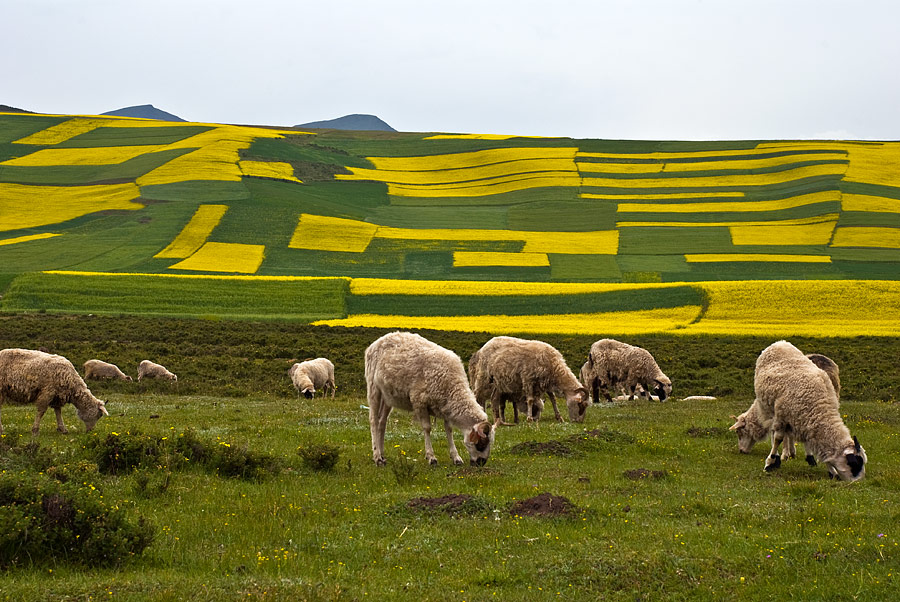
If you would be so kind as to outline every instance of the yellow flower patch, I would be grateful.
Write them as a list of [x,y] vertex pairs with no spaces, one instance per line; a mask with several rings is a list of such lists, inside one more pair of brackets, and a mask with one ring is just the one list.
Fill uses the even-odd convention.
[[366,157],[378,170],[399,171],[421,171],[455,169],[459,169],[512,161],[535,159],[574,159],[577,148],[560,148],[524,147],[522,148],[509,148],[491,149],[461,153],[442,154],[410,157]]
[[514,267],[543,267],[551,265],[546,253],[523,253],[487,252],[453,252],[453,267],[479,267],[483,266]]
[[458,197],[478,197],[543,187],[579,187],[582,180],[577,174],[558,172],[554,174],[520,175],[479,181],[467,184],[423,185],[418,186],[408,185],[388,184],[388,193],[393,196],[439,198]]
[[294,170],[291,164],[283,162],[267,162],[243,160],[238,163],[243,176],[271,178],[301,183],[303,182],[294,176]]
[[230,272],[251,274],[256,272],[264,259],[265,245],[207,242],[195,253],[186,259],[171,266],[170,269],[175,269],[199,271]]
[[849,211],[872,212],[900,213],[900,200],[890,198],[857,194],[848,194],[846,193],[842,195],[842,211]]
[[205,242],[214,229],[219,223],[228,209],[228,205],[201,204],[189,222],[169,245],[153,257],[158,258],[186,258],[196,252]]
[[831,257],[826,255],[804,255],[774,254],[685,254],[685,258],[688,263],[707,263],[730,262],[782,262],[805,263],[831,263]]
[[690,193],[659,193],[637,194],[607,194],[585,193],[580,194],[579,197],[584,199],[613,200],[619,201],[624,200],[670,200],[685,199],[708,198],[741,198],[745,197],[745,193],[738,191],[704,191],[701,193],[694,192]]
[[642,188],[697,188],[738,186],[745,187],[760,186],[785,183],[804,178],[819,176],[841,176],[847,169],[847,164],[826,164],[800,167],[773,173],[755,174],[713,175],[689,177],[653,178],[601,178],[587,177],[583,178],[583,185],[588,186],[627,189]]
[[453,330],[471,332],[551,334],[598,334],[620,335],[667,331],[685,327],[700,313],[700,307],[691,305],[673,308],[635,311],[577,314],[512,316],[499,315],[438,317],[418,316],[352,315],[347,318],[314,322],[313,325],[345,326],[349,327],[356,326],[386,328]]
[[40,131],[18,140],[13,143],[36,145],[54,145],[97,128],[105,125],[111,120],[100,118],[73,118]]
[[0,231],[16,230],[60,223],[92,213],[107,210],[134,210],[141,209],[145,206],[134,201],[140,197],[139,188],[132,183],[109,185],[75,186],[40,186],[0,183],[0,197],[3,201],[3,210],[0,214]]
[[846,145],[823,142],[795,143],[763,143],[752,149],[741,149],[698,151],[687,151],[632,153],[577,152],[576,160],[582,158],[596,158],[625,161],[638,159],[664,162],[668,160],[727,157],[752,157],[753,155],[770,153],[774,150],[792,152],[796,154],[809,154],[811,150],[825,150],[839,153],[846,150]]
[[16,237],[5,239],[0,239],[0,246],[7,245],[17,244],[19,243],[45,239],[62,235],[58,233],[43,233],[41,234],[29,235]]
[[809,223],[789,223],[793,222],[800,222],[804,220],[786,220],[779,222],[760,223],[736,225],[729,227],[733,245],[824,245],[829,243],[837,221],[837,216],[835,215],[822,216],[822,221],[816,222],[814,217]]
[[350,277],[304,276],[274,276],[240,275],[200,274],[137,273],[129,272],[103,272],[60,270],[48,270],[41,273],[52,274],[81,276],[131,277],[135,276],[155,278],[184,279],[201,279],[247,281],[276,281],[287,282],[321,280],[338,280],[349,281]]
[[782,220],[756,221],[734,221],[712,222],[688,222],[634,221],[618,222],[616,227],[715,227],[760,226],[775,226],[779,227],[805,225],[818,224],[822,222],[836,222],[839,216],[838,212],[813,217]]
[[546,137],[535,136],[503,135],[499,134],[438,134],[422,138],[425,140],[444,140],[448,139],[471,140],[505,140],[517,138],[541,139]]
[[395,171],[349,167],[353,174],[338,174],[336,178],[347,180],[370,180],[396,184],[425,185],[455,184],[466,182],[470,185],[476,185],[488,180],[498,178],[512,178],[519,175],[532,173],[541,174],[557,172],[576,172],[575,163],[569,159],[542,159],[523,159],[466,168],[422,171]]
[[288,245],[289,248],[326,251],[336,251],[360,253],[365,251],[379,226],[362,221],[324,216],[302,214],[296,228]]
[[841,191],[833,190],[801,195],[784,199],[764,201],[673,203],[666,204],[656,203],[620,203],[617,208],[618,212],[636,213],[640,212],[657,213],[698,213],[721,212],[753,212],[783,210],[816,203],[841,200]]
[[900,249],[900,228],[882,227],[838,227],[835,231],[831,246],[838,247],[856,247]]
[[847,153],[833,153],[798,154],[775,157],[746,158],[729,160],[721,158],[709,161],[641,163],[620,163],[611,161],[602,163],[588,162],[578,163],[581,172],[623,174],[673,172],[683,172],[687,173],[699,171],[734,170],[750,170],[782,166],[804,161],[819,161],[826,160],[836,162],[847,162]]
[[57,166],[80,165],[107,165],[121,163],[147,153],[158,151],[164,149],[166,145],[145,145],[141,146],[129,146],[43,149],[24,156],[8,160],[0,164],[4,165],[27,166]]
[[553,295],[600,293],[626,290],[668,288],[684,285],[668,283],[569,283],[547,282],[432,280],[410,280],[367,278],[355,278],[351,280],[350,290],[353,295],[466,295],[470,296]]
[[698,323],[689,325],[683,332],[691,334],[749,334],[771,336],[895,336],[897,332],[896,314],[900,308],[900,281],[830,280],[808,281],[729,281],[700,283],[709,295],[709,308]]

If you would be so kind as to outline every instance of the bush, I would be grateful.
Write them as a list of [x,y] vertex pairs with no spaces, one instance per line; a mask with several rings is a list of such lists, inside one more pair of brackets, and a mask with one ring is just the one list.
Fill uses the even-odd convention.
[[312,470],[319,472],[324,472],[333,471],[339,459],[340,451],[336,446],[326,444],[321,444],[308,447],[301,447],[298,451],[304,466]]
[[24,472],[16,474],[7,473],[0,483],[0,567],[5,568],[25,565],[66,563],[82,565],[115,565],[140,554],[152,543],[155,528],[142,518],[132,523],[121,510],[108,506],[93,486],[59,482],[46,476]]

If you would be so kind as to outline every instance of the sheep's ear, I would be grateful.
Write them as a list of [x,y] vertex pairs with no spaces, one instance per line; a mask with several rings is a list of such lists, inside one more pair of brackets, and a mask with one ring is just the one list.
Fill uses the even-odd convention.
[[594,363],[592,355],[589,353],[588,357],[588,361],[591,367],[595,366],[594,365]]
[[855,451],[858,455],[861,451],[861,446],[856,436],[853,436]]
[[100,402],[99,400],[99,406],[101,413],[105,416],[109,416],[109,414],[105,406],[105,402],[101,400]]
[[493,426],[489,421],[485,421],[482,425],[482,432],[481,434],[485,437],[489,437],[491,433]]
[[743,426],[744,426],[745,423],[743,419],[732,416],[732,418],[736,418],[736,422],[728,429],[734,431]]

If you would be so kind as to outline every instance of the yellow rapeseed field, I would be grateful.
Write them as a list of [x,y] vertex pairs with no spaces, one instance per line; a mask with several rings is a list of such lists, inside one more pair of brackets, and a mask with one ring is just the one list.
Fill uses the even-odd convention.
[[501,148],[467,152],[406,157],[367,157],[377,170],[396,171],[424,171],[454,169],[459,169],[520,160],[545,159],[574,159],[577,149],[573,148],[531,147]]
[[478,197],[543,187],[577,187],[581,185],[582,179],[577,173],[559,172],[537,174],[527,174],[466,183],[435,185],[410,185],[388,184],[388,193],[394,196],[436,198],[465,197]]
[[298,225],[293,234],[288,246],[289,248],[313,250],[349,252],[360,253],[365,251],[379,226],[362,221],[333,217],[301,214]]
[[900,200],[896,199],[876,196],[844,193],[842,196],[842,211],[900,213]]
[[838,227],[835,231],[831,246],[840,247],[890,248],[895,249],[900,249],[900,228],[892,227]]
[[504,178],[511,178],[518,175],[535,173],[540,174],[559,172],[576,172],[575,165],[570,159],[523,159],[455,169],[402,171],[370,169],[351,167],[352,175],[338,174],[339,179],[349,180],[353,179],[377,181],[396,184],[424,185],[457,184],[467,182],[471,186],[491,179]]
[[43,234],[28,235],[4,239],[0,239],[0,246],[17,244],[19,243],[40,240],[62,235],[58,233],[41,233]]
[[559,295],[599,293],[627,290],[668,288],[684,285],[672,283],[571,283],[549,282],[491,281],[441,280],[412,280],[365,278],[352,278],[349,289],[353,295],[437,295],[498,296],[520,295],[524,296],[545,295]]
[[837,221],[837,214],[830,214],[816,218],[810,218],[805,224],[803,220],[785,220],[778,222],[734,225],[729,228],[733,245],[823,245],[829,243]]
[[619,203],[617,212],[680,213],[748,212],[774,211],[793,208],[816,203],[834,201],[841,201],[841,191],[833,190],[800,195],[783,199],[763,201],[741,201],[725,202],[721,201],[684,203]]
[[169,267],[173,269],[252,274],[258,270],[264,258],[265,246],[261,245],[230,243],[207,242],[194,254],[180,262]]
[[303,182],[294,176],[294,170],[291,164],[283,162],[266,162],[258,161],[242,160],[238,163],[243,176],[261,177],[279,179],[299,183]]
[[551,265],[546,253],[537,253],[479,252],[459,252],[453,252],[453,267],[505,266],[510,267],[542,267]]
[[841,176],[847,169],[846,164],[826,164],[800,167],[772,173],[755,174],[711,175],[688,177],[650,178],[630,178],[626,179],[618,178],[583,177],[583,186],[603,187],[627,189],[642,188],[694,188],[739,186],[744,187],[751,187],[785,183],[804,178],[819,176]]
[[188,223],[170,244],[153,257],[158,258],[175,258],[179,259],[188,257],[197,251],[205,242],[214,229],[219,223],[228,209],[228,205],[208,204],[200,205]]
[[0,165],[29,166],[102,165],[118,164],[147,153],[158,151],[164,149],[166,145],[144,145],[137,146],[92,147],[84,148],[63,148],[43,149],[27,155],[2,162]]
[[75,186],[40,186],[0,183],[0,196],[3,200],[3,210],[0,214],[0,231],[18,230],[63,222],[88,214],[106,210],[134,210],[141,209],[145,206],[134,201],[140,197],[140,191],[134,183],[107,185]]
[[284,282],[326,280],[336,280],[349,281],[350,277],[308,276],[270,276],[223,274],[179,274],[157,273],[117,272],[105,272],[62,270],[46,270],[41,273],[52,274],[79,276],[131,277],[165,278],[172,279],[202,279],[248,281],[277,281]]
[[76,117],[45,129],[15,141],[14,143],[34,145],[54,145],[107,124],[113,120],[102,118],[82,118]]
[[684,254],[685,260],[689,263],[708,263],[731,262],[781,262],[804,263],[831,263],[831,257],[827,255],[775,254],[767,254],[763,253],[755,254],[743,254],[736,253],[732,254]]

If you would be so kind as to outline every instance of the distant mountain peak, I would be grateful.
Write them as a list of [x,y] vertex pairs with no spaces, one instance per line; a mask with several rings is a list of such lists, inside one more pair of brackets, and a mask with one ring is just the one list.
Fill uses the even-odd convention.
[[3,104],[0,104],[0,112],[13,113],[31,113],[33,112]]
[[378,131],[398,131],[376,116],[367,114],[350,114],[335,119],[311,122],[298,125],[294,127],[307,128],[351,130]]
[[133,106],[102,113],[104,115],[152,119],[164,121],[175,121],[182,122],[186,120],[167,112],[156,108],[152,104],[141,105]]

